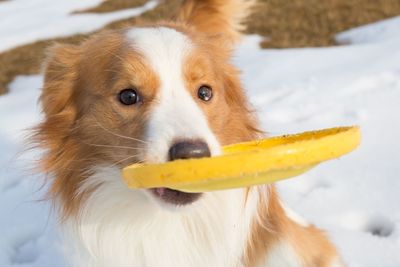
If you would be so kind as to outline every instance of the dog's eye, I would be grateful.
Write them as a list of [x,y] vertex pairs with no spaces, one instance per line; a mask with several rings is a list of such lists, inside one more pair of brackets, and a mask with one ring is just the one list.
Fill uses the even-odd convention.
[[212,99],[213,95],[212,88],[206,85],[202,85],[198,90],[198,96],[200,99],[204,101],[208,101]]
[[138,93],[133,89],[123,89],[119,94],[119,100],[122,104],[127,105],[131,105],[135,104],[140,101],[140,99]]

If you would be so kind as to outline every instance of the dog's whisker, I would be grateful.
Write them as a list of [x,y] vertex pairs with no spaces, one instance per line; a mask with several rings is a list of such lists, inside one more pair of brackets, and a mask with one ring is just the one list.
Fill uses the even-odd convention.
[[[110,165],[107,166],[109,167],[114,167],[122,162],[123,162],[129,159],[139,156],[138,154],[134,154],[126,157],[126,154],[122,160],[119,160]],[[57,167],[61,170],[76,171],[88,171],[88,169],[86,165],[85,167],[79,168]],[[81,158],[79,159],[71,160],[71,162],[77,162],[75,163],[82,162],[90,162],[94,159],[92,158]],[[144,161],[143,160],[139,160],[131,163],[134,164],[144,163]]]
[[116,148],[122,149],[137,150],[143,150],[143,148],[137,147],[121,146],[112,145],[100,144],[96,144],[88,143],[83,141],[79,141],[87,145],[93,146],[95,147],[99,147]]
[[[113,167],[127,160],[137,156],[138,155],[134,155],[130,156],[125,158],[126,159],[120,160],[116,162],[109,166],[112,167]],[[137,163],[141,163],[144,161],[140,161],[138,162],[134,162]]]
[[144,144],[148,144],[149,143],[143,140],[127,136],[122,135],[115,133],[110,130],[106,128],[98,122],[97,118],[96,121],[96,122],[100,128],[101,128],[105,131],[113,135],[121,138],[125,138],[126,139],[135,141],[140,142]]
[[[96,160],[96,156],[92,156],[94,157],[91,157],[75,159],[70,160],[70,162],[83,162],[87,161],[90,162],[94,160],[95,158]],[[124,158],[132,156],[140,156],[139,154],[135,154],[131,155],[133,154],[127,155],[128,154],[123,154],[117,155],[119,154],[114,154],[112,155],[113,157]]]

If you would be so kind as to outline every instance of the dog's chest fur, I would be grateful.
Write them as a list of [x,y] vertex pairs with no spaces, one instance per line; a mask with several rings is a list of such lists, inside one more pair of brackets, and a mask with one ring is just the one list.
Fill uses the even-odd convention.
[[[87,180],[83,187],[97,188],[87,201],[78,221],[70,221],[66,224],[68,236],[78,235],[81,239],[72,243],[80,243],[83,247],[76,247],[71,255],[77,255],[78,259],[72,260],[79,262],[79,266],[107,267],[112,266],[124,267],[135,266],[240,266],[242,255],[245,248],[252,219],[256,210],[256,199],[249,195],[245,205],[243,189],[218,192],[205,194],[202,199],[186,210],[182,208],[178,211],[161,209],[154,203],[143,200],[148,197],[141,192],[130,190],[124,185],[117,169],[103,168]],[[69,231],[76,232],[70,235]]]

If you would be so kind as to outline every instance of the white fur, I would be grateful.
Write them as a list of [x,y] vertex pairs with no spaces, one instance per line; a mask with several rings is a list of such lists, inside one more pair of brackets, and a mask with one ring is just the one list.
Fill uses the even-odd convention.
[[275,245],[269,250],[264,263],[263,263],[258,267],[305,267],[301,262],[299,257],[294,250],[290,244],[284,241],[281,241],[281,242]]
[[77,261],[75,266],[83,267],[106,267],[113,266],[117,267],[154,266],[172,267],[203,266],[213,267],[230,266],[241,266],[241,259],[246,243],[252,219],[256,211],[257,195],[250,193],[245,205],[243,189],[221,191],[203,194],[202,198],[186,209],[173,211],[165,209],[151,201],[142,190],[134,190],[128,189],[121,179],[119,168],[104,167],[96,170],[94,175],[88,178],[81,186],[81,190],[89,190],[95,188],[81,211],[79,221],[70,220],[66,225],[69,231],[68,235],[79,237],[73,242],[79,245],[70,253]]
[[282,202],[280,202],[283,209],[284,209],[286,216],[294,222],[298,224],[303,227],[309,227],[310,225],[306,220],[293,210],[287,206]]
[[330,267],[345,267],[344,262],[343,264],[342,260],[338,257],[334,259],[330,265]]
[[210,148],[212,156],[220,153],[220,146],[215,136],[208,125],[207,119],[198,105],[190,94],[188,90],[196,90],[196,88],[185,88],[183,73],[183,67],[185,60],[192,50],[193,46],[192,42],[183,34],[171,28],[159,27],[154,28],[135,28],[127,32],[127,37],[133,48],[142,53],[146,60],[157,74],[161,83],[157,97],[157,104],[152,111],[147,128],[146,141],[150,143],[143,158],[150,162],[163,162],[167,160],[169,147],[177,140],[188,139],[197,139],[204,140]]

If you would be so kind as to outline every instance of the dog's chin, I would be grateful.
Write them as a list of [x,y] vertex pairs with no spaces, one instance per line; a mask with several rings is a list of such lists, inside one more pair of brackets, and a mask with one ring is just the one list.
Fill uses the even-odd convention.
[[163,187],[159,187],[161,188],[155,188],[149,189],[150,192],[152,196],[153,197],[159,202],[160,202],[165,205],[178,207],[181,206],[186,206],[191,204],[197,201],[201,198],[202,194],[203,193],[189,193],[172,189]]

